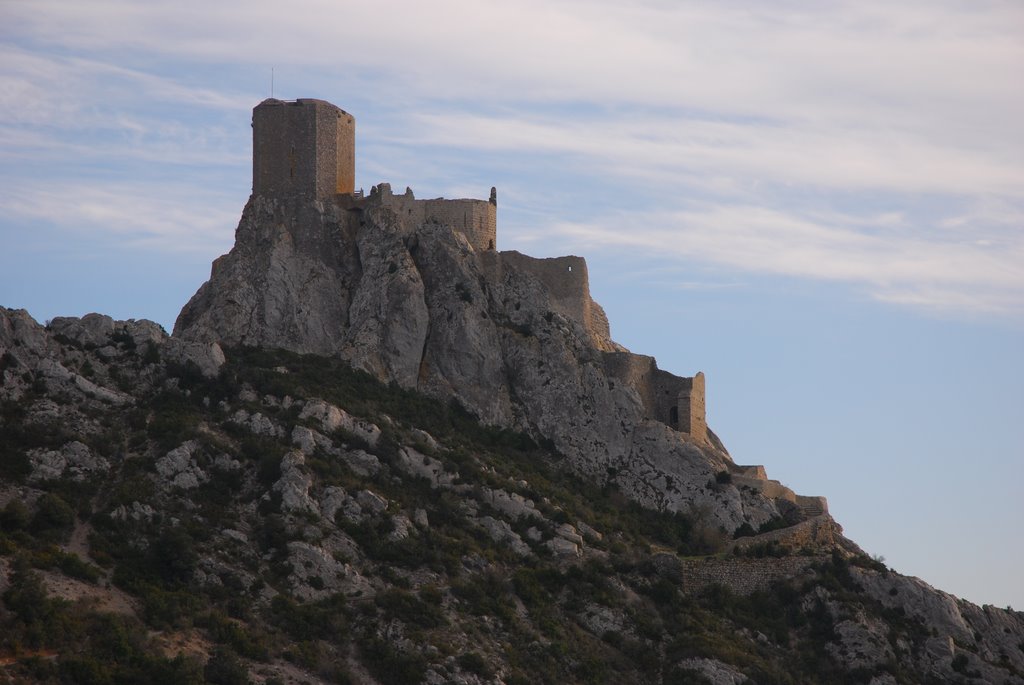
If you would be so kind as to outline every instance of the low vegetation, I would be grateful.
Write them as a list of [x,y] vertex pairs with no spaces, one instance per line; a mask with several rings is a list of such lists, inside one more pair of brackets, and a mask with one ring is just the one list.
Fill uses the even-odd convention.
[[[9,499],[0,512],[0,553],[10,575],[0,611],[0,679],[49,683],[281,683],[288,667],[327,682],[350,683],[366,672],[383,685],[420,684],[429,674],[511,683],[705,683],[701,660],[714,659],[761,684],[862,683],[883,675],[898,683],[922,682],[893,658],[854,669],[833,657],[835,606],[847,614],[876,617],[892,626],[891,642],[905,650],[921,650],[928,633],[918,621],[886,610],[859,592],[844,555],[825,559],[802,579],[743,597],[718,584],[696,593],[675,572],[656,563],[657,555],[688,558],[723,554],[724,535],[688,515],[643,509],[612,488],[603,488],[567,474],[556,451],[524,434],[482,425],[462,408],[379,382],[337,360],[255,349],[232,349],[219,377],[207,379],[193,367],[164,365],[154,351],[140,346],[116,375],[158,374],[128,409],[95,416],[96,430],[74,433],[34,419],[26,408],[47,395],[40,387],[22,403],[3,406],[0,478],[26,496]],[[318,398],[382,427],[376,444],[348,430],[325,436],[337,449],[315,448],[296,472],[282,460],[295,449],[290,437],[293,427],[322,428],[300,414],[301,399]],[[31,481],[31,449],[59,449],[70,439],[80,440],[111,463],[107,472]],[[288,472],[326,503],[328,492],[371,493],[384,504],[355,515],[340,507],[332,521],[286,502]],[[403,469],[400,460],[406,445],[457,477],[449,489],[438,489]],[[187,444],[199,479],[193,485],[173,485],[157,466],[169,451]],[[536,515],[508,517],[479,494],[485,490],[509,492],[533,505]],[[547,542],[557,537],[560,525],[591,529],[581,555],[557,553]],[[328,578],[296,566],[299,549],[324,550]],[[88,596],[123,592],[131,606],[119,613],[101,610]],[[338,454],[358,452],[374,457],[380,468],[360,471]],[[235,419],[239,410],[265,417],[271,429],[258,432]],[[481,524],[485,517],[508,522],[508,532],[496,537]],[[95,589],[94,594],[55,591],[68,581]],[[115,375],[96,362],[89,373]],[[885,571],[866,558],[851,562]],[[770,556],[791,552],[776,546]]]

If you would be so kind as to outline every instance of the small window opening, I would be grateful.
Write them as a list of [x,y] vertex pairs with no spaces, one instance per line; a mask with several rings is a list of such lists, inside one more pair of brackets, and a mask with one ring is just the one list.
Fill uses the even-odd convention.
[[572,265],[568,266],[568,272],[572,272],[572,266],[570,266]]

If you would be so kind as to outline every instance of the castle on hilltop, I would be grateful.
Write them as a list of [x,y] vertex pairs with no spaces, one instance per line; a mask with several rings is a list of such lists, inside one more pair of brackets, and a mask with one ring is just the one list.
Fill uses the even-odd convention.
[[409,188],[401,196],[393,193],[386,182],[373,187],[368,198],[355,190],[355,121],[352,115],[326,101],[317,99],[280,100],[271,98],[260,103],[253,109],[253,194],[275,197],[298,197],[324,202],[335,202],[347,208],[387,207],[392,210],[402,223],[411,228],[428,223],[446,225],[461,233],[476,250],[494,250],[496,243],[496,188],[491,188],[489,200],[443,198],[417,200]]
[[645,415],[701,442],[709,442],[705,413],[705,380],[702,372],[693,377],[679,377],[658,368],[653,357],[634,354],[611,342],[608,322],[602,309],[590,296],[587,264],[581,257],[571,256],[539,259],[511,251],[496,253],[496,190],[492,187],[489,199],[416,199],[410,189],[395,195],[387,182],[374,186],[368,196],[355,189],[355,118],[327,101],[316,99],[280,100],[267,98],[253,109],[253,194],[278,199],[295,198],[336,205],[342,209],[362,211],[388,210],[404,231],[411,233],[426,224],[440,224],[462,235],[481,257],[481,268],[495,278],[507,268],[530,274],[546,287],[551,310],[581,323],[600,352],[607,375],[635,389],[644,407]]

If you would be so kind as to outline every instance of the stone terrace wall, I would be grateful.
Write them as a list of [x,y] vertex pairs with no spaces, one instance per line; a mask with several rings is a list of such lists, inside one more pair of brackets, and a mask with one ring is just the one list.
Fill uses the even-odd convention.
[[768,589],[775,583],[798,576],[808,570],[813,564],[822,562],[828,558],[824,556],[792,556],[779,558],[725,558],[683,559],[680,579],[682,591],[689,595],[697,594],[716,584],[726,586],[739,595],[747,595]]
[[742,537],[732,542],[728,549],[739,550],[773,542],[785,545],[793,549],[810,548],[833,548],[839,544],[842,528],[827,513],[806,520],[789,527],[749,537]]

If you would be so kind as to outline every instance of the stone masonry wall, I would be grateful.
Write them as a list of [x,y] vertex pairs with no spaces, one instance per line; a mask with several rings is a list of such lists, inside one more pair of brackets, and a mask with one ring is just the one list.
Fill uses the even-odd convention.
[[352,193],[354,189],[354,117],[331,104],[321,100],[301,99],[292,103],[268,98],[253,109],[253,194],[281,197],[301,196],[321,200],[332,199],[337,193]]
[[645,418],[663,423],[698,440],[707,441],[707,431],[704,410],[704,376],[700,372],[694,377],[680,377],[658,368],[653,357],[624,352],[605,352],[604,365],[607,373],[614,378],[633,387],[640,397],[646,412]]
[[496,243],[496,204],[489,201],[470,199],[434,199],[423,201],[426,222],[434,222],[454,228],[463,233],[476,250],[494,250]]
[[391,210],[399,220],[406,231],[414,231],[425,223],[436,223],[449,227],[465,236],[475,250],[494,250],[496,242],[496,202],[471,199],[458,199],[450,200],[441,198],[418,201],[408,187],[403,195],[397,195],[392,192],[390,184],[382,183],[372,188],[367,207],[379,206]]
[[734,550],[741,550],[773,542],[795,549],[808,548],[824,548],[829,549],[836,546],[842,533],[842,528],[827,513],[806,520],[789,527],[749,537],[742,537],[732,542],[727,548]]
[[602,357],[606,373],[617,382],[633,388],[639,396],[645,411],[645,419],[656,420],[669,425],[669,417],[667,410],[663,413],[659,413],[656,388],[657,383],[653,383],[649,380],[658,371],[654,357],[622,351],[605,352]]
[[689,595],[697,594],[716,584],[728,587],[737,595],[746,595],[769,589],[773,584],[802,574],[814,564],[824,561],[828,557],[820,556],[792,556],[779,558],[721,558],[687,559],[681,560],[680,580],[682,591]]
[[689,387],[683,387],[678,399],[679,430],[688,433],[697,440],[707,440],[707,432],[705,398],[705,378],[703,372],[698,372],[691,380]]
[[503,265],[528,273],[541,282],[547,291],[552,309],[563,316],[581,323],[589,334],[594,347],[603,351],[617,349],[611,341],[608,320],[603,310],[590,296],[588,267],[584,259],[576,256],[567,256],[551,258],[534,258],[515,251],[500,252]]

